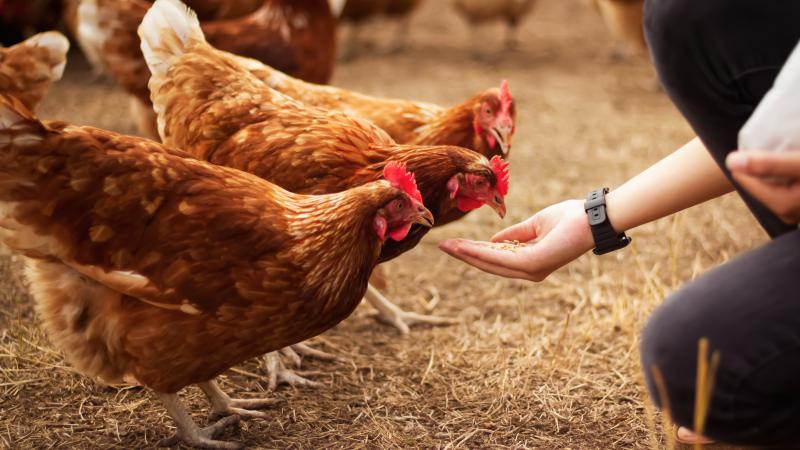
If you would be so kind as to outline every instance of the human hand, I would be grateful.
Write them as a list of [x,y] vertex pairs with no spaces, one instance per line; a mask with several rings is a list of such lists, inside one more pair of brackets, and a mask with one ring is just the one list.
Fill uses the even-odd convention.
[[[486,272],[510,278],[516,278],[534,281],[542,281],[554,271],[575,259],[594,247],[594,242],[583,205],[582,200],[569,200],[548,207],[526,220],[510,227],[494,235],[490,242],[473,241],[461,239],[450,239],[440,242],[439,247],[448,254]],[[527,245],[521,246],[505,246],[496,244],[505,241],[518,241]]]
[[777,215],[787,224],[797,224],[800,220],[800,151],[773,152],[763,151],[738,151],[729,154],[726,160],[727,167],[731,170],[733,177],[740,185]]

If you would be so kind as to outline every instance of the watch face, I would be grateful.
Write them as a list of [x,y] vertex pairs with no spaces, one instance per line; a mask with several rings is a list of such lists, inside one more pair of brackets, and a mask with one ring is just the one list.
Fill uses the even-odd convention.
[[600,225],[606,221],[606,216],[605,207],[601,205],[592,209],[588,211],[588,217],[589,225],[592,226]]

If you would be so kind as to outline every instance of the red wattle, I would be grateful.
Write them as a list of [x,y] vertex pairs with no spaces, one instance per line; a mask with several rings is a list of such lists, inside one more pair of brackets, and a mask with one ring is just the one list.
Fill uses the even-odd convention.
[[457,208],[462,212],[468,212],[472,210],[480,208],[484,204],[479,200],[474,199],[466,197],[459,197],[457,200]]
[[491,149],[494,149],[497,142],[497,141],[494,135],[492,134],[488,134],[487,137],[487,141]]
[[391,230],[390,229],[388,234],[390,238],[396,241],[402,241],[408,234],[411,228],[412,224],[410,222],[402,226]]

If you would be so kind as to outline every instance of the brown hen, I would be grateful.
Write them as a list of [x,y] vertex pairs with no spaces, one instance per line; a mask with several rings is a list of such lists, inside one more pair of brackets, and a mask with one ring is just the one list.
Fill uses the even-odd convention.
[[[213,48],[204,39],[195,16],[177,0],[158,0],[146,16],[140,29],[144,53],[153,74],[150,84],[155,109],[159,115],[159,131],[164,142],[185,149],[200,158],[253,173],[295,192],[318,193],[334,192],[375,179],[385,161],[403,161],[416,174],[424,197],[431,202],[435,216],[456,211],[461,214],[487,203],[502,216],[505,212],[504,198],[507,179],[503,163],[498,158],[493,164],[476,152],[454,146],[398,146],[383,130],[359,118],[342,113],[307,106],[270,88],[239,64],[239,58]],[[447,323],[441,318],[405,314],[371,288],[366,299],[378,308],[384,319],[407,333],[407,322]],[[393,258],[415,245],[424,234],[424,229],[414,228],[408,244],[385,246],[381,261]]]
[[475,57],[482,57],[478,51],[480,37],[478,33],[478,27],[485,23],[495,21],[504,21],[508,27],[505,42],[506,50],[514,50],[518,45],[518,27],[522,21],[532,10],[536,0],[451,0],[455,8],[469,24],[472,38],[472,50]]
[[8,48],[0,48],[0,93],[14,96],[20,100],[28,109],[33,110],[43,98],[52,82],[60,80],[63,74],[66,63],[66,57],[69,47],[69,42],[61,33],[51,31],[38,34],[18,44]]
[[395,33],[394,42],[390,50],[394,52],[402,50],[406,47],[410,25],[411,13],[421,4],[423,0],[346,0],[340,16],[341,22],[350,22],[352,26],[349,39],[343,55],[346,60],[357,56],[358,48],[361,44],[359,39],[361,27],[367,20],[382,16],[397,21],[399,25]]
[[647,55],[647,46],[644,36],[643,12],[644,6],[644,0],[594,0],[595,5],[603,18],[606,25],[616,42],[616,47],[612,55],[616,57],[623,58],[627,56]]
[[488,89],[451,108],[446,108],[429,103],[374,97],[331,86],[323,86],[296,79],[260,62],[241,57],[238,61],[254,75],[276,90],[309,105],[343,112],[367,119],[384,130],[397,142],[403,144],[434,145],[456,145],[474,150],[489,158],[498,155],[506,158],[509,154],[516,125],[516,104],[505,81],[497,88]]
[[[317,83],[327,83],[332,74],[335,60],[335,19],[326,0],[261,0],[257,10],[243,17],[205,22],[201,25],[209,41],[216,47],[239,55],[243,55],[274,66],[301,79]],[[135,97],[132,110],[141,131],[151,137],[156,138],[155,122],[147,86],[150,74],[142,56],[136,30],[152,2],[145,0],[82,0],[78,10],[78,35],[81,46],[96,68],[111,75],[123,88]]]
[[[111,383],[131,376],[157,393],[178,425],[178,438],[190,445],[214,448],[237,448],[237,444],[213,440],[214,434],[243,415],[265,417],[253,409],[271,404],[269,400],[231,400],[214,383],[213,378],[242,361],[304,340],[327,330],[348,316],[359,303],[386,239],[403,239],[412,222],[431,226],[432,215],[422,204],[412,176],[397,164],[386,165],[383,179],[331,195],[308,196],[291,193],[250,174],[204,162],[149,140],[58,122],[40,123],[15,98],[0,96],[0,241],[29,258],[28,271],[36,304],[53,342],[80,371]],[[190,384],[198,384],[209,397],[215,414],[231,416],[201,431],[179,403],[175,392]]]

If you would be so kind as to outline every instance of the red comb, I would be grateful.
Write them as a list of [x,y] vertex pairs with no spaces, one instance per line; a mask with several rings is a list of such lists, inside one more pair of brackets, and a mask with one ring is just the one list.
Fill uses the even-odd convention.
[[397,162],[388,162],[383,169],[383,175],[386,180],[390,182],[393,187],[403,190],[407,195],[421,203],[422,201],[422,197],[417,187],[414,174],[406,170],[405,165]]
[[490,161],[490,166],[497,179],[497,189],[500,194],[505,197],[507,195],[509,186],[509,179],[508,162],[504,161],[499,155],[495,155]]
[[513,102],[513,98],[512,97],[509,89],[507,80],[502,80],[500,87],[500,96],[502,112],[506,114],[510,114],[510,108]]

